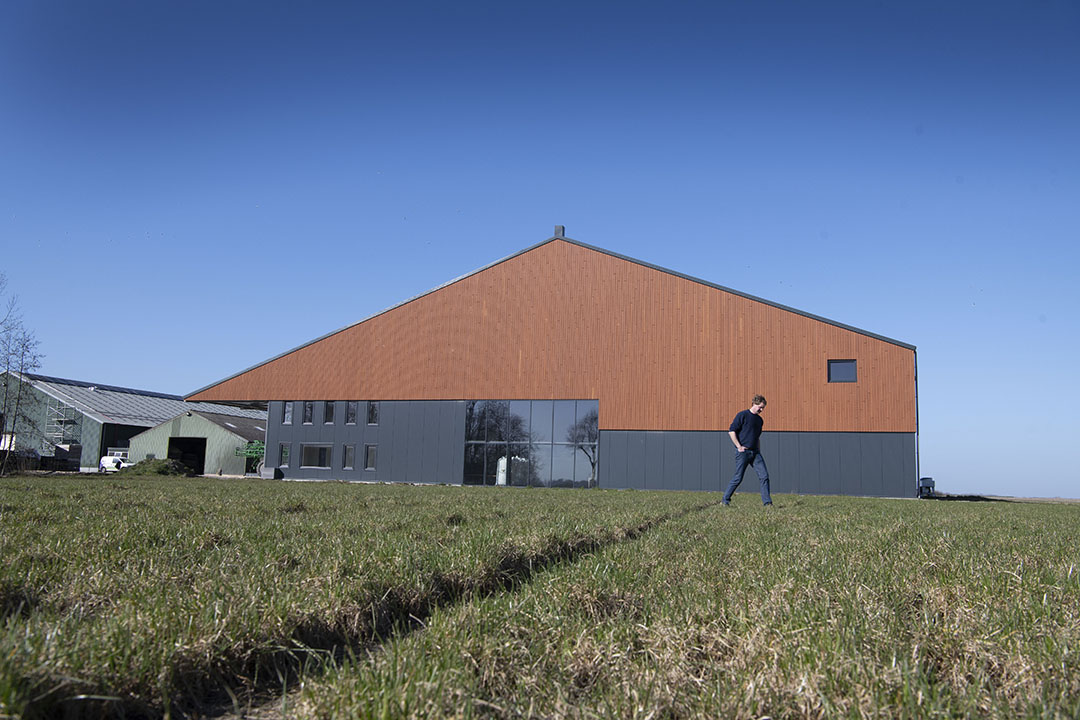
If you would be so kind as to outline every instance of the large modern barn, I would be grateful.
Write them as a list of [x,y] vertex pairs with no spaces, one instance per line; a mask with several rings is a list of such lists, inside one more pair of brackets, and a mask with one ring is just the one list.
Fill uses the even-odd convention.
[[[265,463],[285,478],[625,488],[715,490],[724,488],[734,468],[734,449],[726,433],[733,416],[759,392],[768,398],[762,447],[775,492],[915,496],[917,475],[917,402],[915,346],[570,240],[558,226],[554,237],[348,327],[315,340],[192,394],[188,400],[236,403],[269,402]],[[743,488],[755,492],[757,481],[750,470]]]

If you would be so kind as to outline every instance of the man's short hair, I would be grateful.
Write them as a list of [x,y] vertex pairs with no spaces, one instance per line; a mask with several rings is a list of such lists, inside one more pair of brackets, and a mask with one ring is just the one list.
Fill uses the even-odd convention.
[[763,405],[763,406],[767,404],[766,398],[762,395],[759,394],[754,396],[752,401],[752,405]]

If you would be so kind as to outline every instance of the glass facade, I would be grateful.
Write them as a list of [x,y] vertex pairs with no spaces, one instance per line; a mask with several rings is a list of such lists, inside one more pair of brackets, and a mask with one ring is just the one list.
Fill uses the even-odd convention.
[[597,483],[598,400],[467,401],[465,416],[465,459],[463,473],[463,484],[551,487],[595,487]]

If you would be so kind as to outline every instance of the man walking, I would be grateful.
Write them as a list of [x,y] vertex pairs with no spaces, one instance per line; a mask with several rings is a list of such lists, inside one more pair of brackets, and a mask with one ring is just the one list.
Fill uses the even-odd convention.
[[761,415],[767,404],[764,396],[755,394],[750,408],[739,412],[735,417],[729,429],[729,435],[736,449],[735,472],[723,497],[723,505],[728,506],[736,489],[740,484],[748,467],[752,465],[760,481],[762,503],[766,507],[772,507],[768,471],[763,457],[760,452],[759,441],[763,426],[763,419]]

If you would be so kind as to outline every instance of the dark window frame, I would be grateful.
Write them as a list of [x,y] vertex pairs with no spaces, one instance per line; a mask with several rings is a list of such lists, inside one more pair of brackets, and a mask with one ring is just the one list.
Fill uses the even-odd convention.
[[335,421],[336,403],[333,401],[324,401],[324,410],[323,425],[333,425]]
[[282,422],[283,425],[292,425],[292,416],[293,406],[292,401],[287,401],[283,403]]
[[[827,383],[858,383],[858,378],[857,359],[829,359],[827,362]],[[851,378],[847,377],[849,368]]]
[[[301,443],[300,468],[311,469],[332,469],[332,455],[333,445],[328,443]],[[305,459],[304,455],[309,448],[311,449],[326,450],[326,465],[309,465],[305,464]]]
[[364,471],[376,471],[377,467],[377,444],[364,444]]
[[342,463],[342,470],[351,470],[355,469],[355,456],[356,444],[343,444]]
[[359,411],[359,401],[347,401],[346,405],[345,422],[346,425],[356,425]]
[[379,401],[369,401],[367,404],[367,425],[372,426],[377,426],[379,423]]
[[278,467],[290,467],[291,451],[291,443],[285,442],[279,444]]
[[302,418],[302,425],[309,425],[313,424],[314,408],[314,401],[303,401]]

